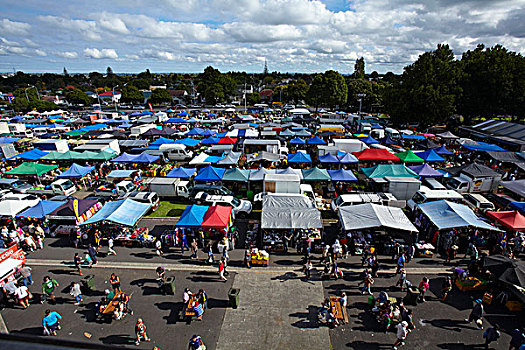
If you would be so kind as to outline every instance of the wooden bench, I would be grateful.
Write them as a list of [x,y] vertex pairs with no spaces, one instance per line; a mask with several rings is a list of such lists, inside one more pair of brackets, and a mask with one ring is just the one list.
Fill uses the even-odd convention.
[[113,317],[114,312],[116,308],[118,308],[121,302],[121,296],[125,293],[121,292],[117,292],[114,296],[109,303],[104,309],[101,314],[101,316],[105,319],[107,319],[111,320]]
[[[196,317],[196,313],[194,307],[196,301],[200,302],[202,301],[198,300],[198,296],[196,295],[192,295],[187,303],[185,303],[182,311],[180,315],[182,319],[187,321],[190,322],[195,315]],[[206,310],[203,304],[203,311],[205,312]],[[204,313],[202,314],[200,320],[204,314]]]
[[340,297],[335,296],[331,296],[330,299],[330,306],[335,308],[335,315],[336,319],[344,321],[342,322],[344,323],[348,323],[349,321],[346,308],[345,306],[344,308],[340,300]]

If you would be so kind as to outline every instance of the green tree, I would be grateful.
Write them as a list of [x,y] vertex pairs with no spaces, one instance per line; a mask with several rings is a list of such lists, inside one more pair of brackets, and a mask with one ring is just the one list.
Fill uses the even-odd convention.
[[357,59],[355,64],[354,67],[354,77],[358,79],[363,79],[365,76],[365,62],[363,57]]
[[144,101],[144,97],[141,91],[135,86],[131,85],[126,85],[128,86],[124,86],[121,90],[122,96],[121,100],[125,103],[135,103]]
[[309,88],[306,95],[306,99],[307,103],[315,107],[316,111],[323,101],[322,92],[324,88],[324,78],[322,74],[315,75]]
[[237,86],[237,81],[228,74],[223,74],[218,70],[210,66],[208,66],[199,76],[198,90],[205,99],[207,103],[214,104],[229,99],[234,93]]
[[296,104],[300,102],[305,100],[308,90],[309,86],[308,85],[305,81],[304,79],[300,79],[288,85],[288,98],[292,100]]
[[74,104],[79,105],[77,104],[90,105],[91,103],[91,99],[86,93],[79,89],[72,89],[67,92],[65,97],[68,102]]
[[170,93],[165,89],[156,89],[152,91],[152,94],[150,100],[153,103],[158,103],[171,102],[172,100]]
[[309,88],[307,95],[307,101],[317,109],[321,104],[326,106],[331,109],[337,106],[343,105],[347,100],[348,88],[344,78],[337,72],[332,70],[329,70],[322,74],[316,75]]
[[252,93],[248,93],[246,97],[248,106],[249,105],[253,105],[261,102],[261,98],[258,92],[254,92]]
[[113,75],[113,71],[111,67],[109,65],[106,70],[106,75],[108,76]]
[[455,59],[452,51],[449,46],[440,44],[437,49],[420,55],[417,61],[406,67],[399,81],[395,81],[392,86],[385,91],[385,107],[391,113],[392,119],[395,123],[409,122],[420,122],[424,125],[432,125],[446,122],[455,111],[456,98],[460,95],[461,89],[457,83],[461,73],[459,65]]

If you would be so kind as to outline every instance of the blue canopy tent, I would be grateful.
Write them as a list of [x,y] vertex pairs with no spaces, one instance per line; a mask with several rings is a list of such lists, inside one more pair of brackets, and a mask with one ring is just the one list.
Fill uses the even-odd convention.
[[109,222],[125,226],[133,227],[148,211],[152,205],[148,203],[143,203],[128,198],[121,200],[108,202],[96,213],[90,218],[82,223],[82,225],[94,224],[100,222]]
[[180,117],[172,117],[174,118],[170,118],[165,121],[167,123],[188,123],[188,120],[185,119]]
[[344,164],[349,164],[358,163],[359,161],[353,154],[349,153],[342,152],[338,151],[337,154],[338,160],[339,158],[339,163]]
[[11,137],[4,136],[0,137],[0,143],[13,143],[20,140],[20,138],[16,138],[12,137]]
[[423,159],[427,162],[442,162],[446,161],[446,159],[437,154],[433,149],[430,149],[425,151],[414,153],[418,156]]
[[49,152],[42,151],[39,149],[33,149],[19,154],[15,156],[8,158],[9,160],[17,158],[21,159],[30,160],[37,160],[47,155]]
[[215,137],[210,136],[202,140],[201,143],[203,145],[210,145],[217,144],[221,138]]
[[481,142],[477,142],[479,143],[478,145],[464,144],[462,146],[467,149],[473,151],[508,151],[497,145],[488,143]]
[[209,129],[204,129],[201,135],[202,136],[212,136],[216,133],[215,132]]
[[290,140],[290,144],[304,145],[306,142],[305,140],[300,138],[301,137],[296,137]]
[[78,131],[85,132],[87,132],[102,129],[108,127],[108,125],[106,124],[95,124],[93,125],[89,125],[82,128],[78,129]]
[[175,178],[188,179],[195,175],[196,171],[196,168],[184,168],[180,167],[182,168],[173,168],[166,176],[166,177]]
[[175,113],[176,111],[177,110],[172,110],[171,108],[167,110],[166,109],[166,113]]
[[227,132],[223,132],[215,134],[215,137],[220,138],[226,137],[227,136]]
[[135,158],[138,156],[130,154],[129,154],[125,152],[119,156],[109,161],[119,163],[133,163]]
[[71,167],[56,177],[59,178],[82,178],[95,169],[95,167],[93,166],[81,166],[75,163],[73,163]]
[[312,162],[311,157],[309,154],[306,154],[302,152],[298,152],[294,153],[288,154],[288,162],[291,163],[310,163]]
[[400,136],[404,139],[409,140],[424,140],[425,138],[425,136],[423,135],[412,134],[412,135],[403,134]]
[[306,143],[310,145],[326,145],[326,142],[320,138],[316,135],[311,138],[306,140]]
[[201,169],[195,177],[194,180],[197,181],[211,181],[209,182],[221,181],[225,171],[225,169],[214,167],[210,165],[206,167]]
[[525,215],[525,202],[512,202],[509,204],[511,208],[518,210],[522,215]]
[[145,153],[143,153],[137,156],[133,159],[133,163],[148,163],[146,164],[152,163],[159,159],[160,157]]
[[337,170],[328,170],[328,172],[330,176],[332,181],[349,182],[353,181],[357,181],[357,179],[351,171],[343,169],[339,169]]
[[190,228],[196,228],[200,227],[204,219],[204,217],[209,208],[208,206],[192,205],[187,206],[181,215],[175,226],[177,227]]
[[206,108],[200,111],[203,113],[208,113],[212,112],[208,109]]
[[184,112],[180,112],[175,115],[179,116],[189,116],[190,114],[190,113],[183,111]]
[[375,139],[370,136],[365,137],[367,138],[362,138],[359,140],[367,144],[377,144],[381,143],[379,141]]
[[495,227],[479,219],[468,206],[444,200],[440,200],[419,204],[420,209],[439,230],[446,229],[466,227],[473,227],[483,229],[500,231]]
[[48,214],[52,212],[62,205],[68,201],[60,201],[42,200],[32,207],[16,215],[16,217],[29,218],[33,218],[42,219]]
[[206,116],[209,117],[217,117],[217,114],[213,113],[210,113]]
[[168,144],[175,143],[175,141],[174,140],[162,137],[159,137],[159,138],[152,142],[151,143],[150,145],[153,146],[159,146],[163,144]]
[[143,116],[153,115],[153,112],[145,110],[138,115]]
[[182,144],[189,147],[194,147],[198,145],[201,141],[195,139],[189,138],[185,138],[183,139],[175,140],[174,144]]
[[322,163],[340,163],[340,160],[335,156],[329,153],[319,157],[319,161]]
[[375,123],[371,125],[371,128],[374,129],[383,129],[383,126],[377,123]]
[[202,136],[204,131],[202,128],[193,128],[185,134],[188,136]]
[[443,145],[439,147],[434,149],[435,152],[439,155],[453,155],[454,153],[450,151]]
[[443,177],[444,175],[440,172],[436,170],[426,163],[423,164],[414,166],[409,166],[409,169],[413,170],[416,173],[421,177]]
[[216,164],[218,162],[224,157],[221,156],[208,156],[204,161],[204,163]]
[[384,137],[386,138],[381,139],[381,143],[383,143],[385,145],[397,145],[397,141],[396,141],[389,136]]

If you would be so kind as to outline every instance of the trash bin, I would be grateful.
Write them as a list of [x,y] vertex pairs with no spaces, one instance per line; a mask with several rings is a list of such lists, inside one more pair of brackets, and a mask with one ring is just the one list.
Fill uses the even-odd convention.
[[420,292],[418,288],[414,287],[410,287],[407,289],[407,293],[404,299],[405,304],[417,305],[419,297],[420,297]]
[[162,290],[163,294],[172,295],[176,294],[175,293],[175,277],[171,276],[169,278],[168,276],[164,282],[163,281]]
[[87,295],[96,291],[95,278],[94,280],[95,276],[93,275],[88,275],[82,279],[81,282],[82,286],[86,293]]
[[240,289],[236,288],[231,288],[228,293],[229,303],[231,307],[235,309],[238,307],[239,303],[239,295]]

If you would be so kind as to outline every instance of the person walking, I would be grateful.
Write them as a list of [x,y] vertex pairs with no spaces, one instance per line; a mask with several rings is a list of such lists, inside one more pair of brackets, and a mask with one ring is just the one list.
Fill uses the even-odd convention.
[[511,336],[511,340],[509,344],[509,350],[519,350],[521,345],[525,344],[525,329],[521,328],[521,329],[517,328],[512,331]]
[[363,283],[364,283],[364,286],[362,290],[361,289],[361,294],[365,294],[365,292],[370,295],[374,295],[373,294],[371,291],[371,287],[373,283],[374,285],[374,281],[371,274],[367,271],[365,275]]
[[163,256],[162,245],[162,243],[160,239],[157,239],[155,242],[155,247],[157,255],[161,257]]
[[70,286],[70,295],[72,295],[75,299],[75,305],[80,305],[80,304],[83,300],[83,299],[81,291],[80,284],[76,282],[72,282]]
[[191,257],[193,259],[197,259],[198,249],[198,244],[196,239],[193,239],[191,245],[192,254]]
[[74,259],[74,263],[77,270],[80,276],[84,275],[82,273],[81,266],[82,262],[83,262],[81,257],[80,257],[78,253],[75,253]]
[[32,277],[32,269],[24,264],[23,264],[19,271],[23,279],[23,282],[26,287],[33,284]]
[[6,301],[7,303],[9,299],[14,299],[12,300],[16,301],[16,298],[15,293],[17,288],[16,283],[16,281],[10,281],[6,278],[7,279],[4,279],[3,291],[6,297]]
[[225,259],[223,258],[221,258],[221,261],[219,265],[219,275],[221,280],[225,282],[227,281],[227,279],[224,275],[226,266],[225,263]]
[[252,250],[253,249],[249,248],[247,249],[246,249],[244,258],[245,266],[250,269],[251,267],[252,254]]
[[121,292],[120,281],[118,276],[114,273],[112,273],[110,277],[109,281],[115,293],[116,294]]
[[485,349],[489,349],[489,347],[490,343],[495,342],[498,340],[501,334],[497,325],[493,326],[495,327],[490,327],[484,332],[483,337],[485,340]]
[[189,342],[188,349],[189,350],[206,350],[206,347],[203,342],[201,337],[197,335],[193,335]]
[[[91,245],[93,244],[89,244],[88,249],[88,254],[91,260],[93,265],[95,265],[97,262],[97,253],[96,249]],[[92,267],[92,265],[89,266]]]
[[55,302],[55,298],[54,293],[55,290],[59,285],[57,281],[53,279],[48,276],[45,276],[43,280],[42,287],[42,297],[41,304],[49,298],[51,301]]
[[62,317],[58,312],[47,309],[44,316],[42,320],[42,324],[44,328],[44,334],[52,335],[55,336],[57,335],[56,330],[60,330],[61,328],[59,324],[59,322],[62,318]]
[[397,261],[397,265],[396,274],[400,273],[401,269],[404,269],[405,267],[406,260],[405,258],[405,254],[403,253],[401,253]]
[[19,281],[19,285],[16,289],[14,293],[18,301],[23,307],[25,310],[29,305],[29,301],[30,293],[27,287],[27,286],[20,282]]
[[111,236],[108,240],[108,255],[117,255],[116,251],[114,249],[114,241],[112,237]]
[[187,237],[185,233],[186,232],[182,232],[181,243],[181,249],[182,254],[183,256],[184,252],[185,247],[188,251],[190,249],[187,242]]
[[143,322],[142,318],[138,318],[137,322],[135,326],[135,332],[137,339],[135,343],[136,346],[140,345],[141,339],[149,343],[150,339],[147,335],[146,331],[146,327],[144,323]]
[[419,302],[425,302],[425,294],[426,292],[429,288],[428,278],[427,277],[423,277],[422,282],[421,281],[418,288],[420,292]]
[[450,276],[447,276],[443,282],[441,289],[442,295],[441,301],[442,299],[443,303],[452,289],[452,284]]
[[475,321],[476,325],[477,325],[478,329],[483,329],[482,320],[484,310],[483,307],[482,301],[481,299],[477,299],[473,308],[469,316],[465,321],[469,323],[473,321]]
[[397,286],[399,285],[401,289],[401,291],[404,291],[405,287],[406,287],[407,275],[406,271],[403,267],[400,271],[400,275],[396,285]]
[[309,280],[311,277],[311,271],[313,268],[313,266],[311,262],[311,259],[308,259],[306,263],[304,264],[303,269],[304,272],[306,277],[306,280]]
[[408,323],[405,321],[400,322],[396,327],[397,333],[396,331],[397,338],[394,344],[393,345],[393,350],[397,350],[399,346],[403,346],[405,343],[406,338],[409,331],[408,332],[407,326],[408,328]]

